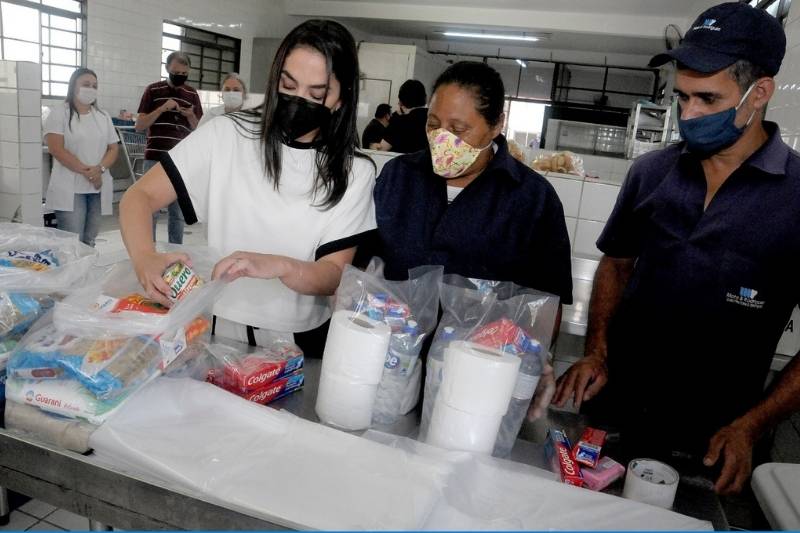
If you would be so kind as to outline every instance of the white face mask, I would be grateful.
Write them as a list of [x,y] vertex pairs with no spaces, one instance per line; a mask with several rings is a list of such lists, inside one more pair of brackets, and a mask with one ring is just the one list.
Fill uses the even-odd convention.
[[90,87],[79,87],[78,90],[77,97],[78,101],[85,105],[91,105],[96,101],[97,97],[97,89]]
[[243,93],[238,91],[222,91],[222,98],[226,109],[237,109],[241,107],[243,103]]

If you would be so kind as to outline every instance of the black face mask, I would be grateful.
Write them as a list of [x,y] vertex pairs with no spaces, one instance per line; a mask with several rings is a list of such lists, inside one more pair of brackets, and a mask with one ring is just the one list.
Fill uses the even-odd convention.
[[187,81],[188,77],[188,75],[184,75],[174,74],[170,73],[169,76],[170,81],[172,85],[177,87],[182,85]]
[[331,119],[331,110],[320,103],[313,102],[301,97],[278,93],[278,100],[274,119],[283,134],[284,142],[291,142],[318,128],[324,128]]

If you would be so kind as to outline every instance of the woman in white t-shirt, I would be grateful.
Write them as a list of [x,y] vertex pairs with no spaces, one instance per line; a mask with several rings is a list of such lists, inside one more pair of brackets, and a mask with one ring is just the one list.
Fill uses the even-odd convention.
[[215,333],[256,344],[264,342],[259,329],[295,333],[295,340],[309,356],[321,357],[325,325],[331,314],[328,296],[337,288],[344,266],[352,261],[357,245],[368,231],[376,228],[372,193],[376,168],[369,158],[357,152],[356,118],[359,86],[357,52],[352,35],[338,22],[310,19],[291,31],[280,45],[271,69],[264,105],[256,110],[225,115],[190,134],[126,192],[119,209],[122,233],[140,281],[149,296],[167,305],[169,289],[161,276],[166,268],[183,255],[156,253],[152,238],[152,213],[177,199],[188,224],[199,220],[206,224],[209,245],[228,255],[215,268],[214,276],[232,279],[213,309],[216,316]]
[[48,149],[53,158],[53,164],[46,196],[46,207],[55,211],[58,228],[78,234],[82,242],[94,247],[101,215],[112,215],[112,199],[113,191],[112,178],[108,168],[117,159],[119,138],[109,115],[97,108],[97,76],[91,69],[77,68],[71,76],[65,101],[52,109],[45,122],[44,128]]
[[221,87],[221,96],[224,104],[210,109],[203,115],[198,125],[198,127],[204,124],[213,118],[228,113],[236,112],[241,110],[247,95],[246,87],[244,81],[240,78],[238,73],[230,72],[224,78]]

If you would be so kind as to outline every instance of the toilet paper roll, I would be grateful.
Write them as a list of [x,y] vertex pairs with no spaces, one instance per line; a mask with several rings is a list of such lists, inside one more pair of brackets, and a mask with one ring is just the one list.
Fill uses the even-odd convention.
[[378,384],[382,376],[391,333],[389,326],[352,311],[340,310],[333,314],[323,355],[321,380],[327,372],[347,377],[354,383],[369,384]]
[[632,460],[629,464],[625,479],[625,483],[623,491],[623,497],[668,509],[672,508],[679,481],[679,475],[673,468],[661,462],[650,459],[641,458]]
[[427,443],[441,448],[487,454],[492,453],[502,420],[503,415],[495,415],[485,416],[461,411],[440,400],[439,396],[435,404],[428,432]]
[[373,407],[377,393],[378,385],[354,383],[346,377],[332,373],[328,373],[320,378],[315,410],[320,420],[324,423],[349,431],[365,429],[369,427],[372,419]]
[[502,415],[506,413],[516,382],[521,360],[518,356],[509,354],[477,344],[463,341],[451,342],[444,354],[445,365],[443,371],[443,377],[437,403],[440,399],[445,403],[458,410],[479,415]]

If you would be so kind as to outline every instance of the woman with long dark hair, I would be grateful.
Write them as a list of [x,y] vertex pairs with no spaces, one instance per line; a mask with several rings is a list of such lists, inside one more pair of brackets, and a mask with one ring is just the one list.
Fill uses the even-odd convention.
[[188,224],[199,220],[207,224],[208,244],[228,255],[216,266],[214,276],[237,281],[227,286],[215,307],[215,333],[257,344],[264,330],[295,333],[295,339],[309,356],[320,356],[324,333],[316,329],[328,321],[331,311],[326,297],[336,291],[344,266],[351,262],[361,237],[375,226],[372,191],[376,169],[369,159],[357,152],[356,120],[359,71],[355,43],[350,33],[336,21],[308,20],[290,32],[279,47],[271,69],[263,107],[227,115],[198,129],[176,146],[155,167],[124,194],[119,215],[124,239],[142,286],[149,296],[166,304],[169,290],[161,276],[166,267],[183,256],[155,252],[151,230],[151,213],[177,199]]
[[119,139],[109,115],[97,107],[97,76],[91,69],[77,68],[71,76],[65,101],[52,109],[45,123],[44,130],[49,152],[54,159],[46,197],[46,207],[55,210],[58,228],[78,234],[81,241],[93,247],[98,232],[101,215],[112,215],[112,199],[113,191],[112,178],[108,169],[117,158]]

